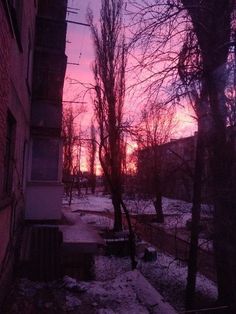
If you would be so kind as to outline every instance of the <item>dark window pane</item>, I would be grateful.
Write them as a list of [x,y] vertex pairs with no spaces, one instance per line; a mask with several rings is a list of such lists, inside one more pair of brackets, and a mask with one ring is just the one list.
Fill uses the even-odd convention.
[[34,138],[33,143],[32,159],[32,163],[31,180],[39,180],[54,181],[58,179],[58,170],[59,148],[59,139],[38,138]]
[[4,178],[3,189],[4,194],[10,195],[12,190],[13,174],[14,161],[15,145],[16,122],[14,118],[11,114],[12,113],[8,112],[7,121],[6,145],[5,147],[4,166]]

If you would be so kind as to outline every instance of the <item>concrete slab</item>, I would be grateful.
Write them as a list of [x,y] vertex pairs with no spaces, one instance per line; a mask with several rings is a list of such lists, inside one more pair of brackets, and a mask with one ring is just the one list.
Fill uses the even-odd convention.
[[100,247],[104,246],[105,244],[104,240],[101,237],[93,228],[85,223],[78,217],[77,216],[75,225],[60,225],[59,228],[61,232],[62,230],[63,236],[63,249],[67,251],[75,251],[81,253],[96,253]]

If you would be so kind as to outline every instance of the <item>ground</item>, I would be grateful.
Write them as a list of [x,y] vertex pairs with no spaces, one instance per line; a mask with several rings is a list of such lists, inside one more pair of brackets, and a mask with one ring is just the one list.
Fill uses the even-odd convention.
[[[143,248],[151,245],[141,240],[137,251],[138,271],[132,272],[129,258],[102,255],[96,256],[94,266],[95,280],[91,282],[78,282],[74,279],[66,276],[63,280],[47,283],[37,283],[24,279],[18,279],[13,286],[3,313],[13,314],[18,313],[22,314],[37,313],[49,314],[54,313],[95,313],[101,314],[152,313],[167,314],[175,312],[168,304],[172,305],[179,313],[185,308],[183,304],[187,270],[186,263],[175,260],[173,256],[157,251],[157,260],[152,262],[144,262],[143,257]],[[109,197],[100,195],[85,195],[79,199],[74,198],[71,206],[66,205],[68,200],[64,199],[63,212],[67,220],[74,224],[80,219],[89,224],[98,230],[111,229],[114,221],[107,214],[112,212],[112,205]],[[190,204],[173,200],[164,199],[164,213],[169,216],[163,227],[167,229],[175,228],[176,223],[182,227],[190,217]],[[197,297],[199,305],[212,306],[217,298],[216,284],[198,273],[197,282]],[[153,213],[154,209],[150,201],[136,201],[126,201],[132,212],[137,214],[145,212]],[[154,301],[147,298],[154,292]],[[152,285],[159,293],[155,294]],[[164,307],[164,311],[157,306]],[[150,282],[148,283],[143,276]],[[206,208],[206,216],[208,211]]]
[[30,281],[26,279],[18,279],[9,297],[9,301],[14,300],[14,302],[8,302],[3,312],[11,314],[18,313],[26,314],[35,313],[43,313],[47,314],[58,313],[85,313],[92,314],[123,314],[127,313],[134,314],[146,314],[150,313],[167,314],[176,314],[173,308],[163,300],[161,296],[138,271],[129,271],[115,277],[115,279],[103,281],[79,282],[72,278],[65,276],[63,280],[47,283],[38,283]]

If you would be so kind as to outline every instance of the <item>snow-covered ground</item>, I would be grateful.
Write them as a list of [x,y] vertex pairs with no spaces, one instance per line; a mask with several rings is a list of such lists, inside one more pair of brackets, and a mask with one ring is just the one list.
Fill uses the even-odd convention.
[[[187,272],[187,268],[185,264],[175,259],[171,256],[158,252],[157,261],[149,263],[141,262],[139,265],[139,269],[143,274],[163,296],[165,300],[169,302],[175,306],[179,310],[184,310],[184,305],[183,303],[186,284]],[[200,274],[197,275],[196,293],[198,298],[202,298],[206,297],[210,299],[214,302],[217,298],[217,288],[214,282],[211,281],[204,276]]]
[[[184,291],[186,283],[187,271],[186,264],[176,260],[171,256],[158,252],[158,257],[156,262],[146,263],[140,258],[138,268],[145,276],[163,295],[164,299],[174,305],[179,310],[183,310]],[[107,229],[111,229],[113,225],[113,220],[102,215],[107,214],[112,214],[113,210],[112,206],[111,199],[105,196],[100,195],[96,196],[88,195],[80,199],[74,199],[71,207],[71,211],[70,215],[79,217],[85,222],[99,228]],[[183,201],[163,198],[163,209],[165,216],[165,223],[160,226],[168,230],[186,228],[186,223],[191,217],[191,204]],[[96,256],[95,267],[97,280],[110,280],[123,273],[130,270],[130,262],[128,258],[121,259],[116,257]],[[197,294],[200,299],[206,297],[211,300],[216,300],[217,294],[216,285],[205,277],[198,274],[197,281]],[[151,200],[125,200],[127,206],[130,212],[135,215],[140,214],[156,214]],[[204,239],[200,239],[200,245],[205,248],[211,250],[211,242]],[[202,206],[204,217],[210,216],[210,208],[206,205]]]
[[[48,314],[55,313],[66,313],[71,312],[75,314],[79,313],[96,314],[144,314],[148,313],[169,314],[174,314],[175,312],[168,304],[172,304],[179,313],[184,310],[184,291],[186,283],[186,265],[178,261],[174,260],[171,256],[158,252],[156,262],[145,262],[140,258],[138,262],[138,272],[134,272],[130,271],[130,262],[129,258],[122,258],[111,256],[96,256],[95,261],[95,281],[87,282],[79,282],[75,279],[65,276],[63,280],[46,283],[33,282],[26,279],[18,279],[9,297],[5,313],[11,314],[40,313]],[[217,294],[216,286],[213,282],[198,274],[197,281],[197,298],[198,302],[210,306],[216,300]],[[153,286],[151,286],[139,273],[143,274]],[[154,287],[159,293],[156,292],[153,288]]]
[[[63,205],[63,212],[67,214],[67,219],[72,221],[79,217],[81,218],[83,222],[90,224],[99,229],[112,229],[113,225],[113,220],[105,215],[113,214],[113,208],[111,198],[107,195],[105,196],[101,194],[93,195],[89,194],[87,195],[83,195],[79,198],[76,196],[73,197],[71,206],[68,205],[68,201],[64,198]],[[165,223],[159,224],[152,222],[153,225],[157,225],[167,231],[173,233],[187,242],[190,238],[190,234],[186,228],[187,222],[191,220],[191,210],[192,204],[181,200],[176,200],[163,197],[163,210],[165,217]],[[129,211],[132,215],[147,214],[155,214],[155,209],[152,200],[135,199],[137,200],[124,199],[125,203]],[[199,247],[208,251],[213,251],[213,246],[212,241],[205,238],[205,233],[200,233]],[[212,210],[211,206],[204,204],[202,206],[202,218],[211,218]]]
[[[113,208],[111,200],[108,196],[98,195],[94,195],[90,194],[84,195],[84,194],[79,197],[75,195],[72,199],[72,202],[70,207],[71,211],[85,211],[106,212],[113,212]],[[68,199],[64,197],[63,202],[64,207],[68,207]]]
[[30,281],[26,279],[19,279],[15,285],[10,295],[4,311],[9,314],[17,313],[21,314],[32,313],[42,313],[46,314],[57,313],[67,313],[72,312],[75,314],[83,313],[92,314],[149,314],[150,312],[155,314],[178,314],[169,304],[164,301],[162,297],[137,270],[123,273],[110,280],[102,281],[80,282],[72,278],[65,276],[63,280],[47,283],[39,283]]
[[[178,311],[184,311],[184,296],[186,284],[187,272],[186,264],[176,260],[171,256],[157,251],[157,260],[154,262],[146,262],[141,259],[138,262],[138,269],[161,294],[166,302],[168,302],[174,306]],[[130,262],[129,258],[123,258],[103,256],[96,256],[95,262],[96,278],[99,280],[103,280],[112,279],[116,276],[130,270]],[[214,282],[199,274],[198,273],[196,289],[197,298],[200,302],[205,303],[201,300],[208,299],[208,305],[216,301],[217,295],[217,288]]]
[[[18,280],[9,298],[15,302],[9,302],[8,314],[19,313],[66,313],[70,311],[74,313],[99,314],[144,314],[148,313],[169,314],[175,312],[168,306],[168,302],[179,311],[184,310],[184,293],[186,284],[187,270],[186,264],[176,260],[171,256],[157,251],[157,260],[153,262],[145,262],[142,258],[142,253],[138,257],[138,269],[160,294],[156,294],[151,286],[135,272],[131,272],[131,266],[129,258],[122,258],[111,256],[96,256],[94,265],[95,281],[89,282],[77,282],[74,278],[65,277],[64,280],[51,283],[34,283],[25,279]],[[78,225],[81,220],[97,228],[111,229],[113,225],[113,220],[102,215],[112,213],[112,205],[110,197],[87,195],[82,198],[74,198],[70,208],[64,200],[63,213],[67,222],[72,225]],[[166,227],[176,226],[176,219],[180,221],[179,225],[185,224],[190,214],[191,204],[185,202],[163,198],[163,204],[164,212],[166,216]],[[197,299],[199,303],[210,305],[216,300],[217,294],[216,284],[199,274],[197,278]],[[134,201],[126,200],[127,205],[132,214],[149,213],[156,213],[151,201]],[[141,243],[147,246],[151,244]],[[155,295],[154,300],[150,297]]]
[[[163,197],[163,210],[165,217],[165,222],[161,226],[166,229],[185,228],[187,221],[191,219],[191,210],[192,204],[184,201],[171,199],[169,198]],[[73,212],[86,212],[90,214],[95,213],[113,213],[113,208],[111,200],[108,196],[98,195],[92,195],[88,194],[83,196],[79,198],[75,196],[72,200],[72,203],[70,207],[67,204],[67,199],[64,200],[64,208],[69,208]],[[125,199],[124,201],[130,213],[134,215],[145,214],[155,214],[155,209],[152,200],[145,200],[139,199],[133,200]],[[99,222],[96,221],[96,217],[91,215],[89,216],[87,215],[81,219],[87,222],[95,225],[104,223],[108,229],[113,223],[108,219],[97,218],[101,221]],[[202,216],[207,217],[211,216],[211,206],[204,204],[202,206]],[[202,241],[203,243],[207,241]]]
[[[113,208],[111,198],[107,195],[98,194],[96,195],[87,194],[80,197],[76,196],[76,195],[72,198],[72,202],[70,207],[72,211],[78,211],[80,210],[85,211],[113,212]],[[164,197],[162,199],[163,206],[163,210],[164,214],[168,215],[172,215],[182,213],[190,213],[191,211],[192,204],[181,200],[177,200]],[[155,209],[152,200],[145,200],[136,198],[138,199],[124,199],[125,204],[131,213],[136,214],[155,214]],[[211,206],[204,204],[202,206],[202,215],[209,215],[211,212]],[[68,206],[68,199],[64,198],[63,203],[64,207]]]

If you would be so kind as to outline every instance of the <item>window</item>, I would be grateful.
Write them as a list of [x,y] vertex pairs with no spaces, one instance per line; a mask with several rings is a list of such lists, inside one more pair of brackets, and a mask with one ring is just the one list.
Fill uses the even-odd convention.
[[3,4],[5,9],[8,21],[9,24],[12,32],[13,37],[16,39],[19,49],[21,52],[23,51],[21,41],[21,29],[22,19],[23,5],[23,1],[21,0],[3,0]]
[[24,146],[22,156],[22,164],[21,179],[21,183],[23,190],[25,189],[26,175],[26,169],[27,159],[28,147],[28,143],[25,139],[24,144]]
[[33,138],[32,157],[31,180],[36,181],[58,181],[58,172],[59,154],[60,148],[59,150],[60,143],[58,139],[38,137]]
[[27,65],[27,73],[26,82],[29,93],[30,95],[31,93],[32,81],[32,77],[33,61],[33,54],[31,38],[30,32],[29,31],[28,38],[28,48]]
[[22,0],[8,0],[8,1],[10,5],[11,9],[15,10],[16,19],[18,24],[19,30],[21,29],[22,20],[23,2]]
[[5,149],[4,164],[4,173],[3,190],[3,194],[6,196],[10,196],[12,191],[13,181],[14,158],[15,150],[15,144],[16,126],[16,122],[14,118],[10,112],[8,112],[7,118],[7,122],[6,143]]

